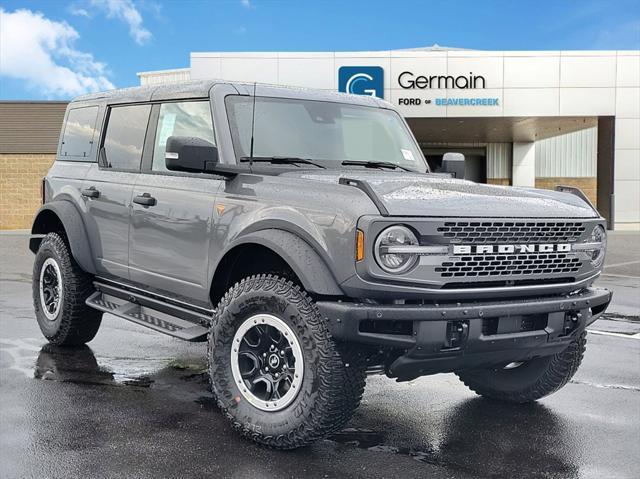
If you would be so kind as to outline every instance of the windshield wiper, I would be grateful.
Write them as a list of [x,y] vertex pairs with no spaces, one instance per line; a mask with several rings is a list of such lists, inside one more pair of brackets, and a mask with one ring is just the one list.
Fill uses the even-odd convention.
[[341,161],[341,165],[347,166],[351,165],[356,166],[363,166],[369,168],[383,168],[400,169],[411,172],[415,172],[415,170],[410,169],[400,165],[394,163],[381,161],[370,161],[348,160]]
[[239,162],[266,162],[274,164],[306,164],[315,166],[319,168],[326,168],[326,167],[309,159],[303,158],[294,157],[272,156],[262,156],[258,157],[241,157]]

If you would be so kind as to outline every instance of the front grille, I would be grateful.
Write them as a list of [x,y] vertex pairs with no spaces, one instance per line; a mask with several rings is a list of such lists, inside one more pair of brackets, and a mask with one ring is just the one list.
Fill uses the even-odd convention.
[[443,226],[437,228],[437,231],[450,240],[460,240],[464,242],[481,243],[527,243],[550,242],[561,242],[574,241],[584,233],[586,228],[584,224],[580,222],[550,221],[528,221],[524,222],[494,221],[470,222],[465,221],[461,222],[445,222]]
[[556,274],[570,274],[578,272],[581,266],[581,260],[574,255],[567,253],[533,253],[529,254],[507,255],[477,255],[456,257],[442,263],[440,267],[436,267],[435,271],[440,273],[442,277],[483,277]]

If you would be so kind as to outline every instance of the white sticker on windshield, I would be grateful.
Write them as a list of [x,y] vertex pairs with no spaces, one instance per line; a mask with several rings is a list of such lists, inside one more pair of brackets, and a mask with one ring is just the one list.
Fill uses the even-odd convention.
[[401,149],[401,152],[404,158],[407,162],[415,163],[416,161],[411,150],[403,149]]

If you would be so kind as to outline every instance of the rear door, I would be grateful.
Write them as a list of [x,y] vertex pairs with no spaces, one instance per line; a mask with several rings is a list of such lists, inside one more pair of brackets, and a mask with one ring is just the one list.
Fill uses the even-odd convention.
[[130,239],[129,266],[132,280],[148,288],[185,297],[207,303],[209,287],[207,279],[208,254],[214,217],[214,203],[216,194],[224,181],[217,175],[168,171],[165,165],[166,140],[170,136],[183,136],[198,137],[215,144],[215,138],[209,99],[196,100],[185,100],[155,104],[152,116],[152,131],[146,144],[142,171],[134,187]]
[[140,171],[142,154],[151,108],[149,103],[139,105],[113,106],[109,108],[98,163],[93,165],[86,176],[81,193],[86,200],[87,218],[86,224],[99,275],[129,279],[128,262],[129,250],[128,246],[130,213],[133,188]]

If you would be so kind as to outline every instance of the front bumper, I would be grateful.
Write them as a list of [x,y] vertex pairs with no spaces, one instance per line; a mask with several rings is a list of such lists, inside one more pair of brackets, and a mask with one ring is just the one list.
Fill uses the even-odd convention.
[[499,365],[558,353],[567,347],[569,343],[604,312],[611,301],[612,292],[599,288],[586,288],[577,293],[560,296],[466,303],[398,304],[374,304],[321,301],[317,303],[321,313],[326,319],[332,334],[338,340],[400,350],[401,354],[387,367],[387,375],[401,379],[409,379],[423,375]]

